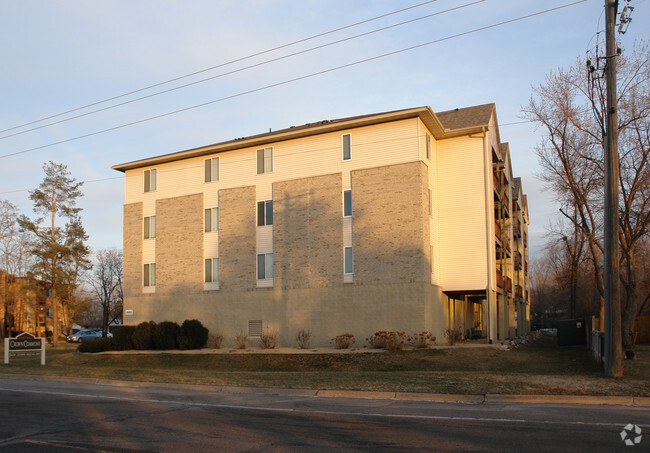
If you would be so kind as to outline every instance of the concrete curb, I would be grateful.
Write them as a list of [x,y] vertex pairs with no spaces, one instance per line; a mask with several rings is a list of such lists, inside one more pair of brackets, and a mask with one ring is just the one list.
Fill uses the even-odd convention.
[[519,395],[497,394],[475,395],[418,393],[365,391],[322,389],[318,390],[294,388],[253,387],[241,386],[192,384],[179,384],[87,378],[76,378],[65,376],[48,376],[0,373],[0,379],[4,378],[59,381],[66,382],[80,382],[99,385],[136,388],[143,387],[190,390],[239,394],[255,394],[286,395],[329,398],[354,398],[422,401],[446,403],[461,403],[476,404],[499,403],[546,404],[602,405],[612,405],[650,407],[650,397],[617,396],[575,395]]

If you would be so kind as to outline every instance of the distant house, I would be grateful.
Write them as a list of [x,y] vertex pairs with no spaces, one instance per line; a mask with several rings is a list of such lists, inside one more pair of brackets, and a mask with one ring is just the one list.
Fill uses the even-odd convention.
[[314,346],[326,346],[332,337],[349,332],[362,339],[378,330],[397,330],[409,333],[429,331],[443,342],[445,329],[459,329],[467,336],[482,336],[492,342],[529,331],[528,245],[527,240],[528,210],[520,179],[513,178],[508,144],[501,142],[494,103],[438,113],[424,107],[318,122],[113,166],[125,174],[124,235],[124,324],[135,324],[144,321],[199,319],[212,331],[219,331],[228,339],[243,331],[253,337],[268,329],[278,331],[282,345],[292,346],[298,329],[311,329]]

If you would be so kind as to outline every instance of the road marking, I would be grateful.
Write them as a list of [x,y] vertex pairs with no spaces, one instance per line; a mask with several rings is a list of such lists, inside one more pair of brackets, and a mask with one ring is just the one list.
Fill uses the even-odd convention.
[[[228,409],[249,410],[265,412],[326,415],[387,418],[428,420],[509,423],[532,424],[568,426],[601,427],[610,427],[620,429],[621,423],[539,420],[531,420],[512,418],[475,417],[442,416],[438,415],[387,414],[370,412],[313,410],[267,407],[213,403],[179,401],[159,399],[99,395],[65,392],[17,389],[4,388],[0,387],[0,391],[74,397],[102,400],[111,400],[144,403],[169,404],[182,406],[207,407]],[[650,424],[636,424],[640,427],[650,427]]]

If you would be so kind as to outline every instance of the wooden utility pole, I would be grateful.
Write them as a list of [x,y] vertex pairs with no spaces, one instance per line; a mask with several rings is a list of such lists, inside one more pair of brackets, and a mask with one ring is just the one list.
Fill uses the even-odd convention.
[[605,163],[604,258],[605,323],[604,328],[604,374],[609,377],[622,377],[623,373],[620,292],[619,259],[619,214],[618,203],[619,193],[618,189],[619,175],[617,102],[616,85],[616,59],[619,54],[615,39],[615,27],[618,5],[618,0],[605,0],[606,20],[606,78],[607,90],[606,115],[607,119],[606,138],[604,157]]

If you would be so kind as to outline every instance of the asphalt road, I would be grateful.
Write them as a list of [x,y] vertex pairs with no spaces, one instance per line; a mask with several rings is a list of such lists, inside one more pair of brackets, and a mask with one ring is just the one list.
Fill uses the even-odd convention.
[[[527,451],[575,452],[650,451],[650,410],[646,407],[499,403],[459,404],[393,399],[316,397],[298,394],[232,393],[171,386],[134,386],[46,380],[0,376],[0,452],[165,451],[183,452],[222,451],[281,452],[301,451],[484,451],[488,452]],[[620,433],[627,424],[637,425],[643,432],[640,443],[630,447],[625,445]],[[632,439],[638,436],[633,433],[626,437]]]

